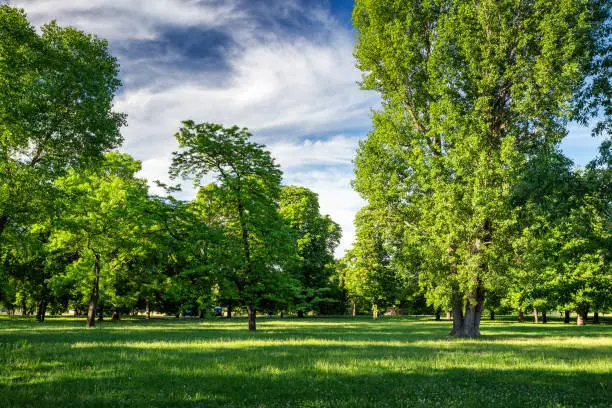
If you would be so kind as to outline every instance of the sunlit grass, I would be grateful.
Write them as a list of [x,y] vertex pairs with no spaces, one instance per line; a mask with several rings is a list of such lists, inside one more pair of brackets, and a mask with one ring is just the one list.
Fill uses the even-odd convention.
[[82,406],[131,407],[302,407],[325,407],[454,406],[477,407],[491,406],[542,407],[610,406],[612,399],[612,325],[578,327],[556,323],[540,325],[484,321],[480,340],[448,338],[450,322],[394,318],[375,322],[364,319],[259,320],[257,333],[247,332],[245,320],[128,320],[102,323],[93,329],[86,329],[82,320],[52,319],[42,325],[28,320],[0,318],[0,407],[77,407]]

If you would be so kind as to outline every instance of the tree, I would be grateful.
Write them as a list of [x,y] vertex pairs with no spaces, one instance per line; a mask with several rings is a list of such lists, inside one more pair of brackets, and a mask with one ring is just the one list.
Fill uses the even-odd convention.
[[328,217],[320,214],[317,194],[304,187],[296,186],[284,186],[281,191],[280,206],[279,210],[282,218],[294,233],[297,244],[298,261],[291,272],[301,285],[299,297],[295,302],[299,317],[303,317],[304,312],[312,310],[318,310],[318,305],[334,300],[327,296],[333,290],[329,286],[329,282],[334,266],[334,250],[338,246],[341,234],[340,226]]
[[502,2],[432,1],[381,2],[373,0],[357,0],[352,19],[358,32],[355,53],[358,68],[363,72],[362,88],[379,91],[383,101],[382,110],[374,114],[372,131],[357,152],[355,187],[375,210],[393,213],[394,228],[403,229],[404,245],[417,245],[422,260],[419,279],[440,307],[451,305],[453,313],[453,336],[478,336],[483,305],[488,291],[497,293],[508,279],[508,268],[512,261],[512,210],[507,201],[515,179],[528,156],[541,149],[557,146],[564,135],[568,119],[580,119],[597,108],[583,101],[595,99],[584,89],[596,60],[606,51],[600,39],[605,33],[610,2],[572,2],[568,3],[509,1]]
[[94,326],[101,290],[107,290],[111,296],[115,288],[112,284],[116,274],[135,256],[142,253],[146,234],[145,224],[142,219],[142,207],[147,198],[147,188],[145,180],[135,178],[135,174],[140,170],[140,163],[126,154],[111,152],[106,154],[101,167],[84,172],[79,172],[71,169],[66,176],[60,178],[55,182],[64,193],[65,199],[62,210],[48,244],[49,251],[61,251],[79,254],[77,258],[66,268],[63,274],[55,277],[56,280],[69,281],[89,304],[87,327]]
[[295,249],[292,240],[284,227],[277,210],[277,205],[281,189],[280,185],[282,173],[264,146],[249,141],[251,135],[246,129],[235,126],[226,128],[221,125],[209,123],[196,124],[192,121],[185,121],[176,136],[180,149],[174,153],[170,173],[172,178],[183,177],[193,177],[194,187],[199,185],[205,175],[213,174],[218,182],[216,192],[219,198],[231,212],[226,222],[228,234],[240,242],[240,254],[241,264],[234,277],[235,284],[240,298],[247,308],[249,330],[256,330],[256,308],[265,295],[272,295],[279,284],[290,279],[283,266],[293,256]]
[[112,111],[112,100],[120,84],[116,59],[109,54],[107,42],[72,28],[61,28],[53,22],[43,26],[39,35],[29,23],[24,12],[7,5],[0,5],[0,172],[0,237],[9,224],[28,224],[37,213],[31,207],[44,205],[52,209],[49,193],[53,191],[51,181],[70,167],[89,164],[93,160],[101,158],[102,153],[119,145],[123,141],[118,129],[125,124],[125,115]]

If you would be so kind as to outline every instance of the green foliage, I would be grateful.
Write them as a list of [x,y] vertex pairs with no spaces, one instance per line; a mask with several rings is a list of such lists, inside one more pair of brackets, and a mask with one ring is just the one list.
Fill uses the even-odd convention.
[[43,26],[39,35],[29,23],[24,12],[7,5],[0,5],[0,148],[2,152],[0,159],[0,236],[8,225],[27,225],[35,221],[35,216],[45,211],[54,212],[49,195],[53,192],[52,180],[70,167],[86,165],[101,157],[103,152],[119,145],[122,139],[118,129],[125,124],[125,115],[112,112],[112,99],[120,84],[116,59],[109,54],[107,42],[72,28],[62,28],[53,23]]
[[246,129],[237,127],[225,128],[221,125],[208,123],[197,124],[192,121],[185,121],[176,136],[180,150],[174,153],[170,173],[172,177],[191,177],[196,187],[206,175],[213,174],[219,185],[208,190],[213,196],[209,201],[217,200],[227,209],[223,227],[230,241],[239,243],[240,263],[232,277],[241,302],[246,305],[249,312],[249,329],[255,330],[255,309],[265,300],[278,302],[293,285],[287,284],[291,279],[287,272],[287,263],[294,259],[295,249],[290,232],[285,228],[277,210],[277,203],[280,197],[282,173],[264,146],[249,141],[251,135]]
[[305,187],[295,186],[286,186],[282,188],[279,206],[280,215],[293,232],[296,240],[298,260],[291,269],[291,273],[300,282],[299,294],[293,301],[295,309],[301,313],[311,311],[321,312],[322,308],[339,301],[330,296],[334,291],[330,284],[330,280],[334,271],[334,250],[338,246],[341,235],[341,227],[328,216],[322,216],[319,211],[318,195]]
[[576,108],[586,100],[578,97],[603,50],[596,35],[605,30],[608,3],[494,1],[476,2],[463,1],[385,2],[362,0],[356,2],[352,18],[357,31],[355,54],[357,65],[363,72],[362,88],[377,90],[383,98],[383,110],[374,114],[372,131],[357,152],[355,187],[378,214],[378,228],[391,230],[395,243],[389,255],[412,268],[431,303],[438,307],[453,308],[455,326],[451,334],[473,336],[477,334],[486,292],[498,294],[510,281],[509,267],[513,264],[512,235],[516,221],[509,202],[516,180],[529,156],[554,148],[563,137],[568,120],[583,118]]

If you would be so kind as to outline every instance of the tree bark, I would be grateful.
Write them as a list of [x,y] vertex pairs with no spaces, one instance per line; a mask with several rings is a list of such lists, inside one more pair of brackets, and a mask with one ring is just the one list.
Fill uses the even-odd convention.
[[8,216],[6,215],[0,215],[0,236],[2,236],[3,232],[4,231],[6,226],[8,223]]
[[104,306],[103,302],[100,306],[99,304],[98,317],[98,321],[100,322],[104,321]]
[[518,321],[519,323],[523,323],[524,321],[524,315],[522,307],[519,307],[518,314]]
[[577,325],[580,326],[586,324],[586,323],[588,316],[588,308],[585,309],[580,311],[580,309],[577,313]]
[[148,320],[150,319],[150,298],[147,296],[145,299],[145,319]]
[[479,285],[468,297],[464,319],[463,336],[466,337],[475,337],[480,336],[480,330],[479,330],[482,313],[482,309],[484,304],[484,289]]
[[356,302],[353,298],[351,301],[352,307],[352,317],[356,317]]
[[256,331],[256,311],[253,305],[247,305],[248,321],[248,329],[251,331]]
[[119,310],[115,309],[112,315],[111,319],[112,321],[116,321],[120,320],[120,316],[118,311]]
[[542,323],[545,324],[547,323],[547,316],[546,311],[543,310],[541,313],[542,313]]
[[537,308],[534,307],[533,309],[534,319],[534,323],[537,324],[538,324],[539,320],[538,319],[538,313]]
[[490,312],[490,320],[495,320],[495,313],[492,309]]
[[372,311],[373,315],[373,320],[378,320],[378,316],[379,312],[378,309],[378,305],[374,303]]
[[227,318],[230,319],[232,318],[233,305],[231,299],[228,303],[227,310]]
[[435,320],[438,321],[441,319],[441,312],[439,308],[437,310],[436,308],[435,315]]
[[460,294],[453,294],[453,297],[451,301],[452,305],[452,309],[453,323],[452,329],[450,333],[451,336],[461,336],[463,329],[464,322],[463,309],[463,303]]
[[45,316],[46,314],[47,302],[45,298],[41,299],[38,306],[36,318],[38,322],[43,323],[45,320]]
[[598,312],[594,312],[593,319],[593,324],[598,324],[600,323],[599,318],[599,314]]
[[450,311],[447,311],[446,314],[446,320],[450,320],[452,316],[452,315]]
[[297,317],[300,318],[304,318],[304,314],[303,310],[298,310]]
[[569,324],[570,322],[570,312],[569,310],[565,310],[564,313],[564,322],[565,324]]
[[94,281],[90,298],[90,304],[88,312],[86,327],[95,327],[95,316],[99,300],[99,289],[100,267],[100,255],[95,253],[94,270]]

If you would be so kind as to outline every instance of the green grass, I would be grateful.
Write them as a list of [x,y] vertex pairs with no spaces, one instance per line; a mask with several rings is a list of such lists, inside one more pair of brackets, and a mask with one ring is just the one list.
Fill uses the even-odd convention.
[[1,318],[0,323],[0,407],[298,407],[554,407],[611,407],[612,325],[578,327],[554,322],[544,325],[483,321],[480,340],[448,338],[450,322],[394,318],[375,322],[363,319],[258,320],[258,333],[248,333],[245,320],[168,320],[104,322],[93,329],[85,329],[83,320],[50,319],[43,324],[25,320]]

